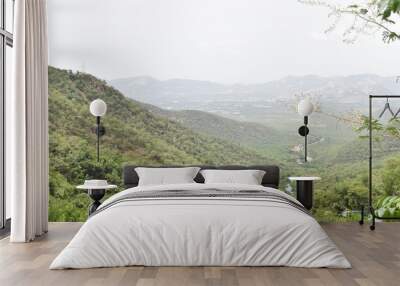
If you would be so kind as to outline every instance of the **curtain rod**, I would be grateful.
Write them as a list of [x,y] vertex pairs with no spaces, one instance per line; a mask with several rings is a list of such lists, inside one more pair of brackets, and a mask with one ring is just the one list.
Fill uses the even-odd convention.
[[370,98],[400,98],[400,95],[369,95]]

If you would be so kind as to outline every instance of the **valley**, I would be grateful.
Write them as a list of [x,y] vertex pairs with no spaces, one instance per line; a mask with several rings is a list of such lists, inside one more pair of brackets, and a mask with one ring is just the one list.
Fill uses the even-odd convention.
[[[89,200],[86,195],[77,191],[74,186],[86,179],[102,177],[115,184],[121,185],[121,169],[124,164],[149,165],[170,165],[203,164],[217,165],[232,164],[278,164],[281,168],[281,189],[293,194],[293,185],[287,181],[287,176],[314,175],[324,178],[316,186],[314,215],[321,221],[345,221],[356,217],[343,217],[340,213],[358,209],[361,203],[365,203],[367,187],[366,181],[367,143],[347,122],[338,121],[342,114],[352,111],[352,102],[343,104],[331,98],[318,98],[318,110],[310,116],[309,156],[313,159],[303,165],[303,138],[296,133],[303,120],[295,111],[296,101],[295,96],[276,100],[268,99],[262,100],[254,94],[239,102],[224,92],[226,85],[193,81],[187,82],[174,82],[175,90],[168,93],[172,99],[168,104],[161,100],[158,92],[160,83],[149,89],[147,80],[141,82],[140,93],[136,90],[137,99],[120,91],[108,83],[89,74],[69,71],[49,67],[50,185],[50,221],[82,221],[86,219],[86,210]],[[101,98],[107,102],[109,111],[103,121],[107,131],[101,142],[101,160],[98,164],[95,159],[95,136],[89,131],[95,122],[88,109],[89,103],[96,98]],[[387,159],[398,154],[399,145],[395,139],[376,146],[377,161],[376,176],[384,172]],[[193,84],[199,91],[197,101],[184,100],[186,92]],[[226,97],[230,100],[199,100],[203,97],[210,99],[212,89],[219,92],[216,97]],[[253,93],[240,86],[241,92]],[[380,182],[377,186],[381,190],[384,183]],[[339,195],[348,199],[340,200]]]

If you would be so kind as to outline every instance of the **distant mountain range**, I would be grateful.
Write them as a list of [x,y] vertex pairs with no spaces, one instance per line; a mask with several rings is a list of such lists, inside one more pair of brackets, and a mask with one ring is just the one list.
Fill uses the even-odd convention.
[[365,101],[367,94],[400,94],[400,82],[396,84],[396,77],[386,77],[370,74],[360,74],[358,75],[332,77],[324,77],[312,75],[302,76],[289,76],[279,80],[258,84],[223,84],[207,81],[203,81],[180,79],[174,79],[161,81],[151,77],[144,76],[112,80],[109,83],[130,98],[165,108],[180,109],[187,109],[194,105],[205,102],[238,101],[270,101],[268,102],[284,101],[292,99],[295,94],[308,93],[319,96],[322,101],[332,101],[350,104],[358,104]]

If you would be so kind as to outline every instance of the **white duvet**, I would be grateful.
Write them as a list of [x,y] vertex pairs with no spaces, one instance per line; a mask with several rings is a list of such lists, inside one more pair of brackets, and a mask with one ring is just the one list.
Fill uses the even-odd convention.
[[[262,199],[230,198],[200,198],[194,197],[185,199],[173,198],[158,198],[133,201],[124,201],[111,206],[88,219],[68,245],[51,264],[49,269],[105,267],[136,265],[155,266],[279,266],[351,268],[350,264],[314,218],[292,206]],[[99,207],[101,208],[114,200],[131,192],[174,190],[201,190],[206,187],[228,190],[261,190],[286,197],[296,201],[291,197],[278,190],[255,185],[186,184],[180,185],[151,186],[131,188],[112,196]]]

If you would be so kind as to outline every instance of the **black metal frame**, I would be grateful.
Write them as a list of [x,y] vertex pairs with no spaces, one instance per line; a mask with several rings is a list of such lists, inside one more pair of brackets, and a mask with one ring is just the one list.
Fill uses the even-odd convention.
[[[0,32],[0,59],[1,64],[0,69],[0,205],[1,212],[0,219],[0,229],[2,233],[9,231],[10,225],[10,220],[6,220],[6,204],[5,181],[4,170],[5,172],[5,164],[4,160],[5,150],[4,151],[5,143],[5,108],[5,104],[6,82],[5,78],[6,74],[6,50],[7,46],[13,47],[13,34],[6,29],[6,20],[7,16],[6,9],[6,0],[0,0],[1,11]],[[12,3],[13,7],[13,14],[14,12],[14,0],[10,3]]]
[[[383,99],[396,98],[400,99],[400,95],[369,95],[369,121],[368,125],[369,133],[369,176],[368,187],[369,191],[368,200],[368,210],[372,217],[372,221],[370,227],[371,230],[375,230],[375,222],[376,218],[384,220],[386,219],[393,220],[400,218],[395,218],[387,217],[383,218],[376,215],[372,203],[373,198],[372,195],[372,165],[373,153],[372,146],[373,148],[372,133],[372,111],[373,99],[376,98]],[[361,218],[359,222],[362,225],[364,222],[365,211],[364,210],[364,206],[361,206]]]
[[91,205],[89,206],[88,213],[89,216],[97,210],[97,209],[101,204],[100,200],[104,197],[106,190],[104,189],[89,189],[87,190],[89,197],[93,200]]
[[[134,168],[140,167],[157,168],[168,168],[191,167],[198,167],[202,170],[206,169],[229,170],[262,170],[266,172],[263,178],[261,183],[263,186],[278,189],[280,181],[280,168],[275,165],[252,165],[248,166],[238,165],[212,166],[208,165],[164,165],[160,166],[150,165],[124,165],[123,168],[123,186],[125,189],[132,188],[138,186],[139,182],[139,177]],[[204,178],[199,171],[194,180],[197,183],[204,183]]]

